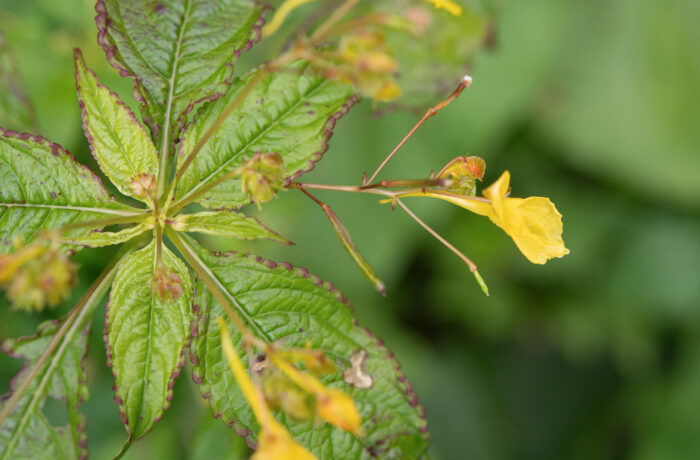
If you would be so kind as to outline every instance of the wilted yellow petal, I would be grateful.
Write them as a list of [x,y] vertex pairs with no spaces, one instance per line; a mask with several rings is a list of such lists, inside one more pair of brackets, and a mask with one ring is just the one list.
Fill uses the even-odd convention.
[[425,0],[432,4],[437,8],[441,8],[444,9],[453,15],[458,16],[462,14],[462,7],[453,1],[449,0]]
[[351,432],[358,436],[361,435],[361,418],[353,400],[350,396],[340,390],[334,389],[326,389],[325,393],[317,397],[317,415],[324,420],[333,425],[346,431]]
[[269,36],[275,33],[281,26],[286,18],[292,11],[301,6],[315,0],[286,0],[276,11],[271,21],[267,25],[263,27],[262,32],[263,36]]

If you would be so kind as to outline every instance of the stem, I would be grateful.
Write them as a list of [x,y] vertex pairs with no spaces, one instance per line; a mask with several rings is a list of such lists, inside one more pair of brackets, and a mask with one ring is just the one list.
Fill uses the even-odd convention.
[[224,182],[240,174],[237,170],[232,170],[222,175],[213,181],[180,200],[168,208],[168,215],[171,216],[184,207],[212,189]]
[[[51,379],[52,372],[58,365],[64,351],[71,339],[82,326],[83,321],[91,311],[97,301],[101,299],[106,289],[110,284],[116,272],[116,267],[126,251],[121,251],[108,265],[86,292],[70,313],[46,349],[39,358],[20,385],[15,390],[0,411],[0,426],[12,412],[14,408],[46,362],[60,344],[58,351],[54,356],[49,366],[44,373],[42,379],[21,419],[15,428],[14,433],[19,433],[32,413],[34,408],[40,399],[44,388]],[[14,435],[6,447],[3,459],[7,458],[12,452],[16,439]]]
[[235,98],[217,118],[205,133],[198,141],[195,145],[193,149],[176,172],[171,185],[171,189],[177,183],[197,155],[203,147],[210,139],[221,125],[231,114],[235,109],[243,103],[245,99],[252,91],[262,79],[271,73],[270,64],[263,66],[238,94]]
[[[243,337],[244,341],[252,344],[261,349],[266,349],[266,343],[254,335],[241,317],[234,309],[232,304],[235,303],[240,311],[244,311],[235,299],[227,291],[225,287],[221,286],[220,282],[207,266],[200,260],[198,256],[179,234],[168,227],[164,230],[168,236],[198,276],[204,283],[232,321]],[[249,323],[255,328],[258,335],[265,337],[261,330],[257,328],[250,318],[247,318]]]
[[149,212],[145,212],[139,215],[112,218],[98,219],[90,221],[74,223],[66,225],[55,230],[58,234],[64,233],[70,230],[81,228],[96,227],[103,227],[120,224],[139,223],[144,221],[150,213]]
[[178,32],[178,37],[175,46],[174,58],[169,81],[169,86],[166,111],[164,120],[163,133],[160,156],[160,164],[157,192],[154,202],[159,200],[162,196],[165,189],[165,183],[167,179],[168,159],[168,150],[170,122],[172,115],[172,108],[173,104],[175,79],[177,72],[179,62],[181,45],[184,37],[184,32],[186,28],[186,23],[189,16],[191,2],[187,2],[187,8],[183,16],[183,21]]
[[343,4],[336,10],[333,13],[312,35],[310,39],[311,43],[317,43],[325,38],[335,25],[355,6],[359,0],[346,0],[344,4]]
[[465,255],[451,244],[434,230],[429,226],[407,207],[399,198],[395,198],[395,201],[402,207],[405,212],[427,231],[455,254],[468,265],[471,272],[476,272],[478,267]]
[[471,84],[472,80],[469,76],[462,77],[462,79],[456,89],[447,98],[436,105],[428,109],[423,116],[387,156],[372,175],[365,181],[363,181],[363,185],[370,184],[396,153],[405,143],[428,119],[437,114],[437,112],[448,106],[452,102]]

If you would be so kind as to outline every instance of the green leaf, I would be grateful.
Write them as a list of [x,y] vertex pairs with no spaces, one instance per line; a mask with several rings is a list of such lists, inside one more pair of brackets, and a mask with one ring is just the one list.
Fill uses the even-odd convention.
[[[139,0],[98,0],[96,7],[97,13],[98,39],[112,65],[123,75],[135,78],[135,95],[140,101],[144,119],[150,127],[154,138],[160,139],[164,124],[170,125],[188,114],[196,103],[213,98],[224,92],[232,79],[233,65],[241,52],[247,50],[259,40],[265,7],[261,3],[251,0],[165,0],[158,2],[146,2]],[[173,138],[178,130],[173,128],[169,137]]]
[[[78,405],[88,397],[85,372],[82,367],[82,361],[87,351],[87,340],[90,314],[86,314],[81,320],[75,322],[50,359],[43,364],[39,371],[0,428],[0,459],[35,458],[76,459],[87,456],[86,446],[87,438],[85,431],[86,419],[78,410]],[[60,323],[52,320],[43,323],[38,327],[36,336],[22,338],[15,340],[8,339],[3,342],[3,351],[13,357],[26,359],[26,365],[13,380],[10,389],[10,394],[26,379],[30,369],[37,361],[59,330]],[[53,427],[42,411],[42,407],[47,397],[65,401],[68,417],[68,426]]]
[[[71,223],[84,222],[116,215],[132,215],[136,210],[115,201],[106,191],[97,177],[87,168],[79,164],[58,145],[41,138],[0,129],[0,254],[13,251],[12,240],[18,236],[27,243],[42,230],[58,228]],[[69,231],[67,236],[80,236],[88,234],[97,228],[88,227]]]
[[[257,152],[274,152],[281,155],[288,175],[293,178],[312,168],[326,150],[336,121],[346,113],[355,100],[351,87],[336,81],[326,80],[313,73],[306,63],[295,62],[271,75],[266,76],[234,111],[223,122],[211,138],[205,143],[193,162],[179,180],[177,194],[179,200],[187,199],[201,189],[210,185],[225,173],[235,169]],[[240,81],[224,96],[207,106],[185,133],[178,152],[178,164],[182,163],[202,136],[237,95],[255,75],[257,70],[250,73]],[[209,208],[234,208],[247,204],[251,201],[241,190],[238,180],[231,179],[215,187],[196,201]]]
[[14,56],[10,51],[4,36],[0,31],[0,126],[10,129],[14,129],[26,131],[37,131],[34,110],[27,96],[22,82],[19,75],[16,62]]
[[153,228],[152,219],[151,222],[134,225],[117,232],[94,232],[84,236],[65,238],[61,241],[65,244],[69,244],[93,248],[119,244],[123,243]]
[[[326,385],[345,391],[354,399],[361,414],[364,437],[360,439],[329,425],[292,421],[279,414],[279,418],[287,425],[295,438],[319,457],[324,459],[391,458],[419,458],[427,446],[427,425],[410,385],[399,371],[399,365],[382,343],[365,329],[357,325],[351,310],[342,295],[331,286],[304,270],[246,255],[211,253],[188,238],[187,247],[208,271],[255,334],[269,342],[290,347],[304,347],[308,343],[314,348],[324,350],[339,368],[338,372],[323,379]],[[225,315],[223,310],[200,279],[194,306],[197,311],[196,330],[192,345],[193,377],[200,386],[200,391],[208,398],[214,414],[255,440],[259,428],[251,411],[227,367],[215,318]],[[369,388],[364,385],[352,386],[345,372],[354,374],[350,359],[367,353],[362,365],[373,381]],[[233,336],[241,356],[245,356],[240,336]]]
[[119,267],[112,289],[106,317],[105,337],[115,382],[115,400],[119,405],[131,440],[138,439],[148,432],[169,406],[174,380],[184,362],[184,348],[190,335],[192,288],[189,272],[184,264],[167,248],[163,246],[162,261],[164,267],[174,270],[182,282],[182,293],[178,299],[162,301],[152,291],[151,282],[156,266],[156,244],[153,240],[148,246],[126,257]]
[[[83,122],[83,127],[93,154],[104,173],[123,194],[132,196],[129,185],[136,176],[147,174],[157,178],[158,170],[158,160],[156,150],[145,130],[128,107],[119,100],[118,96],[99,82],[94,72],[86,67],[82,54],[76,49],[75,54],[76,81]],[[148,198],[141,201],[149,202]]]
[[175,219],[172,225],[176,231],[191,232],[196,232],[239,239],[251,240],[263,238],[290,244],[288,240],[264,226],[257,219],[238,213],[227,211],[221,211],[217,212],[204,212],[193,214],[182,214]]

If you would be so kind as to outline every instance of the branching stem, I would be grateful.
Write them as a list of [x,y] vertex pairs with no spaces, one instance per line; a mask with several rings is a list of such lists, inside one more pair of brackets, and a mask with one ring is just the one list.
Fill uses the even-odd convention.
[[470,76],[464,76],[457,87],[447,98],[436,105],[428,109],[422,117],[406,135],[401,140],[391,152],[387,156],[371,176],[367,180],[363,181],[363,185],[365,185],[373,182],[376,177],[397,152],[406,142],[428,119],[437,114],[437,112],[448,106],[451,103],[471,84],[472,80]]

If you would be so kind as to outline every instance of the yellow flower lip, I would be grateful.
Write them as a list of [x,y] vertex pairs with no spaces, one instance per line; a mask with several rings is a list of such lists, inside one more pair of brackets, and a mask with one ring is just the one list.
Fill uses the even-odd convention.
[[427,190],[423,192],[413,192],[401,196],[429,196],[445,200],[477,214],[488,217],[491,221],[502,229],[512,238],[519,249],[530,262],[537,264],[543,264],[553,258],[560,258],[569,253],[562,239],[563,228],[561,215],[549,198],[543,197],[513,198],[508,196],[510,185],[510,173],[505,170],[499,179],[483,191],[484,198],[462,195],[436,190]]

